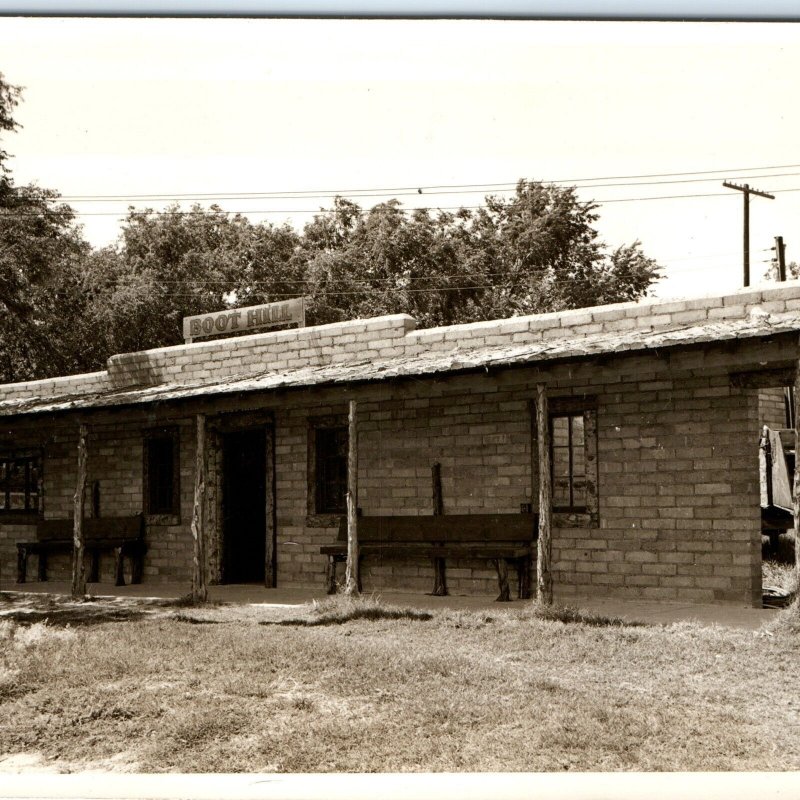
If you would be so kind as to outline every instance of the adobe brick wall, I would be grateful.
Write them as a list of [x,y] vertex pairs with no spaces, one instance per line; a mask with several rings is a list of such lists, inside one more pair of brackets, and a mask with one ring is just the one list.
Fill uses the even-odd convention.
[[772,429],[781,429],[786,428],[786,411],[784,395],[784,389],[781,387],[765,388],[759,390],[759,422],[761,426],[767,425]]
[[[591,394],[598,398],[599,528],[557,527],[553,537],[553,563],[556,597],[565,601],[591,592],[623,597],[691,601],[756,603],[760,598],[760,533],[756,442],[762,410],[758,390],[731,387],[724,361],[742,361],[742,354],[705,351],[667,358],[653,355],[615,359],[602,367],[564,364],[546,375],[552,396]],[[350,395],[359,399],[359,504],[365,514],[431,514],[431,464],[441,462],[445,513],[519,512],[521,503],[537,501],[531,470],[532,453],[529,403],[542,373],[527,367],[489,376],[482,373],[431,381],[359,387]],[[260,399],[275,417],[279,586],[322,586],[326,564],[318,546],[335,540],[337,528],[313,526],[307,516],[307,418],[346,412],[346,397],[341,390],[319,389]],[[142,508],[142,430],[154,421],[117,411],[93,426],[89,449],[89,482],[100,480],[102,516],[135,513]],[[146,582],[191,580],[190,530],[194,456],[193,418],[188,414],[181,422],[181,524],[150,527],[144,577]],[[75,478],[76,426],[66,422],[46,429],[45,506],[48,518],[70,515]],[[371,562],[364,562],[364,590],[431,591],[433,570],[428,562]],[[448,584],[452,593],[496,595],[494,567],[478,560],[448,563]],[[0,565],[4,586],[14,578],[15,541],[32,536],[32,527],[0,524]],[[41,440],[44,428],[40,422],[26,431],[3,431],[19,442]],[[69,563],[52,563],[53,578],[67,578]],[[778,344],[767,356],[776,359],[791,346]],[[110,559],[101,565],[105,579],[110,579]],[[750,362],[768,357],[756,350]]]
[[[143,433],[148,423],[121,422],[115,425],[90,425],[87,472],[86,515],[91,516],[92,484],[98,481],[100,493],[100,513],[102,517],[131,516],[143,510]],[[148,549],[144,564],[143,581],[186,581],[191,574],[192,542],[189,526],[192,512],[194,474],[194,431],[191,418],[180,423],[180,515],[175,524],[148,525],[147,534]],[[48,428],[42,436],[29,429],[24,436],[17,439],[18,445],[43,446],[44,516],[48,519],[71,518],[77,474],[77,427],[62,424]],[[35,520],[29,525],[18,523],[4,524],[0,518],[0,580],[5,586],[16,580],[16,542],[35,539]],[[53,580],[69,580],[72,560],[66,555],[54,554],[48,558],[48,577]],[[109,553],[100,556],[100,582],[113,582],[113,559]],[[28,566],[28,580],[36,580],[37,557],[31,555]]]
[[[599,528],[558,527],[554,533],[554,574],[557,598],[566,599],[589,593],[660,599],[758,603],[760,596],[760,533],[756,442],[760,420],[775,404],[754,390],[731,387],[727,370],[790,362],[797,357],[795,341],[765,345],[753,340],[734,348],[694,348],[681,354],[610,357],[601,363],[537,368],[343,389],[302,390],[248,399],[248,406],[270,408],[275,416],[279,586],[321,586],[326,565],[318,546],[335,540],[336,528],[314,526],[307,516],[307,417],[345,412],[347,396],[360,399],[360,505],[365,514],[431,514],[430,465],[441,462],[445,513],[518,512],[521,503],[534,501],[529,404],[538,381],[546,377],[552,395],[595,394],[598,404]],[[192,379],[264,369],[287,369],[307,363],[460,347],[637,328],[646,329],[746,314],[756,305],[769,312],[800,308],[800,283],[774,289],[740,292],[725,298],[624,305],[418,332],[406,316],[199,343],[112,358],[106,373],[0,387],[0,397],[36,396],[91,387]],[[159,417],[156,410],[95,414],[89,453],[89,481],[100,480],[103,516],[139,512],[142,502],[142,430]],[[189,581],[191,566],[190,524],[194,457],[193,417],[181,420],[181,522],[149,529],[144,581]],[[3,421],[0,439],[15,444],[46,440],[45,507],[49,518],[70,515],[75,478],[76,424],[46,418],[38,422]],[[364,589],[431,591],[433,573],[428,563],[365,561]],[[448,564],[448,583],[453,593],[496,594],[494,570],[485,562],[465,561]],[[0,574],[5,584],[14,578],[15,541],[32,536],[32,527],[0,522]],[[51,564],[53,577],[67,577],[68,562]]]

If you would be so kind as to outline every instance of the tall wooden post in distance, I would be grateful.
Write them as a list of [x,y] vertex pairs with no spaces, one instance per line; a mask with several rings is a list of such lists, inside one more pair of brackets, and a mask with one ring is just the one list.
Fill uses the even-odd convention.
[[346,503],[347,515],[347,554],[344,593],[348,595],[358,594],[359,589],[359,573],[358,533],[357,529],[358,521],[357,513],[358,497],[358,453],[357,404],[355,400],[350,400],[348,418],[348,458]]
[[550,451],[550,430],[548,409],[547,386],[540,382],[537,386],[537,403],[536,403],[539,456],[539,525],[537,551],[537,602],[551,606],[553,599],[551,564],[552,489],[552,481]]
[[800,360],[797,361],[794,385],[794,429],[795,451],[795,464],[793,494],[793,524],[796,580],[800,588],[800,454],[800,417]]
[[208,597],[207,579],[205,520],[206,460],[206,450],[205,441],[206,435],[205,414],[197,414],[196,419],[196,448],[194,493],[191,529],[193,540],[193,569],[191,599],[196,602],[206,602]]
[[749,200],[751,194],[770,199],[775,199],[772,194],[754,189],[747,184],[741,185],[735,184],[728,181],[723,181],[723,187],[740,191],[743,195],[743,286],[747,288],[750,284],[750,271]]
[[88,429],[86,424],[81,423],[79,427],[77,475],[77,480],[73,506],[73,553],[71,594],[74,599],[80,599],[86,596],[86,576],[84,558],[84,546],[83,525],[87,471],[88,449],[87,445]]

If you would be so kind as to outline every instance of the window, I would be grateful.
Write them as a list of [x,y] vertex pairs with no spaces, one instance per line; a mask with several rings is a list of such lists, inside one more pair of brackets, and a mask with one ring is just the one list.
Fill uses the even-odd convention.
[[37,455],[27,455],[23,456],[0,456],[0,514],[38,514],[40,509],[40,492],[41,458]]
[[555,511],[586,511],[586,470],[585,447],[585,427],[583,414],[550,414],[551,438],[551,455],[553,490],[553,507]]
[[346,513],[347,475],[348,463],[348,427],[337,418],[319,418],[310,420],[309,439],[309,506],[308,511],[310,515],[340,515]]
[[144,501],[146,514],[153,516],[177,516],[179,512],[179,437],[176,429],[161,429],[161,430],[147,432],[144,443]]
[[[580,396],[549,399],[550,455],[552,478],[552,500],[555,524],[560,526],[593,527],[598,526],[597,404],[595,397]],[[538,501],[538,433],[536,429],[536,409],[533,401],[531,408],[533,431],[532,468],[534,502]]]

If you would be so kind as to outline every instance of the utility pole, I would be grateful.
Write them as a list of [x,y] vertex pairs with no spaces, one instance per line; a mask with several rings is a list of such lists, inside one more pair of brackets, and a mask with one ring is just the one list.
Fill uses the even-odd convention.
[[775,247],[773,248],[776,252],[776,258],[778,267],[779,281],[786,281],[785,245],[782,236],[775,236]]
[[749,231],[749,196],[752,194],[770,199],[775,199],[774,195],[751,188],[748,184],[740,185],[726,181],[722,183],[725,188],[735,189],[742,192],[744,201],[743,250],[743,285],[746,287],[750,285],[750,264]]

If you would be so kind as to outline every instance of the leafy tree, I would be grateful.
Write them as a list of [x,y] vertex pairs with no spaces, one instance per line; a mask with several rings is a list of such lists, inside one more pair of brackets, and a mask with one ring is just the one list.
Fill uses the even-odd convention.
[[[21,88],[10,84],[6,82],[2,73],[0,71],[0,131],[15,131],[19,126],[13,117],[13,112],[18,104],[21,94]],[[0,147],[0,201],[6,188],[7,176],[7,168],[5,163],[10,156]]]
[[[77,321],[86,305],[79,289],[81,281],[79,266],[89,250],[74,222],[74,215],[69,206],[58,202],[58,193],[33,185],[17,186],[12,179],[6,163],[8,154],[0,149],[0,313],[0,380],[18,380],[75,370],[84,364],[81,342],[70,342],[71,333],[80,327]],[[0,131],[14,131],[18,126],[12,115],[20,97],[20,88],[7,84],[0,74]],[[69,319],[70,325],[64,325],[64,319]]]
[[291,262],[297,242],[297,234],[287,226],[253,225],[242,215],[229,215],[216,205],[207,210],[197,205],[185,212],[175,205],[162,212],[130,209],[118,246],[94,254],[90,267],[102,289],[95,303],[95,312],[111,334],[108,344],[110,354],[182,342],[182,318],[231,306],[264,302],[302,294],[304,285],[294,280]]
[[594,226],[596,205],[579,201],[574,190],[520,180],[513,198],[507,200],[491,196],[477,213],[463,209],[455,214],[416,212],[407,218],[395,200],[364,212],[355,204],[338,198],[332,211],[317,216],[304,230],[302,250],[307,266],[314,321],[328,321],[403,311],[414,315],[423,327],[550,311],[638,299],[659,276],[657,262],[645,256],[638,241],[607,254]]

